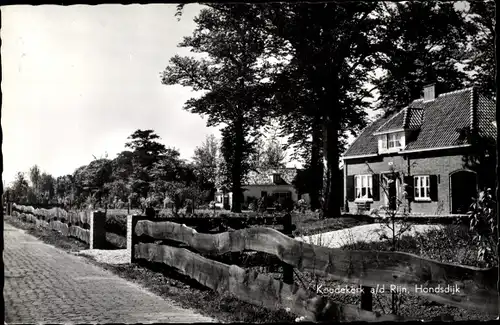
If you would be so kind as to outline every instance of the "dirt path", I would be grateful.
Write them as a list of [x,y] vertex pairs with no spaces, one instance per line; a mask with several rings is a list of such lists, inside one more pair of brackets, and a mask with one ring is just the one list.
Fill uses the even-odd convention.
[[178,322],[186,323],[201,322],[213,322],[216,320],[176,306],[174,302],[168,301],[151,293],[140,287],[94,265],[88,263],[81,257],[72,255],[46,244],[16,228],[4,222],[4,255],[5,277],[4,291],[5,309],[5,322],[10,323],[143,323],[159,322],[163,323]]

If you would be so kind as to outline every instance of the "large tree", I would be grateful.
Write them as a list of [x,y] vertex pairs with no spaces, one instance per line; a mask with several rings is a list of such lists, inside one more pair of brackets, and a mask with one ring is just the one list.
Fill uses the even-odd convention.
[[460,89],[467,85],[468,79],[466,73],[460,70],[460,64],[466,48],[467,34],[465,21],[461,12],[456,9],[453,2],[444,2],[407,1],[393,3],[385,5],[385,15],[381,22],[384,27],[381,37],[386,39],[377,63],[383,72],[371,80],[380,93],[378,107],[388,110],[398,110],[419,97],[424,86],[431,83],[436,83],[437,92],[446,92]]
[[217,158],[219,154],[219,143],[214,135],[209,135],[201,145],[195,148],[193,159],[194,163],[194,170],[196,174],[200,190],[209,192],[206,198],[212,200],[214,196],[217,168]]
[[18,172],[12,184],[9,189],[10,197],[9,199],[14,202],[26,202],[28,194],[29,189],[29,185],[27,180],[25,176],[22,172]]
[[95,204],[100,204],[107,199],[107,188],[106,184],[111,181],[112,169],[112,165],[111,160],[104,158],[96,159],[92,161],[87,165],[79,167],[73,174],[74,188],[74,192],[77,205],[81,205],[87,200]]
[[[364,109],[367,105],[366,98],[371,96],[362,86],[367,81],[368,73],[373,67],[373,57],[377,52],[380,45],[378,41],[380,9],[379,3],[357,2],[306,4],[268,4],[262,15],[256,16],[255,21],[272,35],[286,41],[291,59],[285,69],[274,78],[283,97],[292,104],[285,106],[283,113],[296,112],[294,116],[307,122],[307,127],[294,133],[315,136],[311,150],[315,149],[313,167],[317,173],[315,178],[320,179],[321,150],[318,145],[321,137],[324,144],[323,148],[327,161],[328,187],[325,191],[327,216],[339,216],[341,202],[338,184],[340,183],[338,172],[339,160],[345,131],[350,130],[355,131],[363,125]],[[294,95],[292,90],[303,89]],[[323,134],[312,134],[321,130]]]
[[157,141],[161,138],[151,130],[141,130],[139,129],[127,138],[131,140],[124,145],[132,150],[132,174],[130,175],[129,182],[132,193],[135,193],[136,199],[147,198],[151,181],[150,172],[154,165],[164,157],[168,149],[162,144]]
[[47,173],[42,173],[40,179],[40,186],[41,196],[45,204],[51,202],[54,197],[55,193],[54,188],[55,184],[55,180],[53,176]]
[[265,169],[272,168],[282,168],[286,167],[286,163],[287,153],[285,147],[281,142],[279,138],[280,130],[277,124],[265,129],[267,135],[263,135],[255,139],[255,148],[250,158],[251,169],[261,168]]
[[470,7],[466,15],[468,22],[470,47],[465,55],[467,62],[466,70],[473,73],[472,77],[474,84],[480,88],[482,92],[491,98],[495,98],[496,90],[496,85],[495,74],[496,70],[495,47],[495,1],[468,1]]
[[268,104],[267,86],[262,72],[266,64],[262,60],[266,46],[266,36],[259,30],[254,28],[246,16],[246,10],[251,5],[239,5],[209,4],[207,8],[202,9],[199,15],[195,18],[196,28],[192,36],[185,38],[178,46],[190,48],[192,52],[205,54],[204,58],[174,56],[163,73],[162,83],[166,85],[179,84],[203,92],[203,96],[187,100],[184,108],[193,113],[200,114],[208,117],[207,126],[223,125],[221,150],[227,167],[227,180],[231,185],[233,195],[232,210],[240,213],[243,200],[242,182],[249,168],[248,158],[252,150],[252,144],[249,139],[262,123],[262,108]]
[[41,173],[40,168],[36,165],[35,165],[30,168],[29,173],[29,177],[31,182],[33,195],[36,202],[33,203],[38,203],[38,202],[40,198],[40,189]]
[[55,195],[59,204],[71,204],[74,199],[73,194],[74,190],[73,177],[72,175],[61,176],[57,177],[55,181],[54,186]]
[[302,184],[306,186],[300,188],[300,193],[308,193],[310,197],[310,206],[313,211],[321,208],[320,199],[323,189],[323,179],[324,167],[323,160],[324,156],[323,145],[323,132],[322,117],[318,108],[315,104],[315,99],[311,90],[303,85],[307,82],[307,77],[300,68],[295,65],[290,64],[278,74],[274,78],[276,86],[275,109],[273,113],[278,120],[282,128],[282,136],[288,136],[287,148],[293,150],[293,158],[304,161],[304,170],[300,175],[307,174],[307,182]]

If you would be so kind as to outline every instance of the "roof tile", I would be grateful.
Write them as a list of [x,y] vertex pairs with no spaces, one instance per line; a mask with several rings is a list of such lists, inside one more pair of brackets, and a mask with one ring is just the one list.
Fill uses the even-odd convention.
[[[295,177],[297,173],[297,168],[273,168],[267,169],[261,168],[257,168],[257,170],[253,170],[248,173],[246,181],[244,185],[284,185],[291,184]],[[273,174],[280,174],[280,179],[276,182],[273,181]]]
[[407,108],[404,108],[390,118],[379,128],[378,128],[376,132],[385,132],[399,130],[403,128],[404,126],[404,120],[406,109]]
[[[462,136],[460,130],[471,126],[471,108],[473,88],[464,89],[440,95],[435,100],[426,102],[421,99],[415,100],[406,108],[393,115],[379,119],[367,127],[351,145],[344,155],[345,157],[376,154],[378,150],[377,137],[372,134],[377,132],[401,129],[403,125],[407,128],[415,130],[408,140],[405,150],[416,150],[448,147],[467,144],[467,140]],[[496,129],[492,122],[495,121],[496,108],[494,102],[482,95],[478,95],[477,114],[480,135],[496,138]]]

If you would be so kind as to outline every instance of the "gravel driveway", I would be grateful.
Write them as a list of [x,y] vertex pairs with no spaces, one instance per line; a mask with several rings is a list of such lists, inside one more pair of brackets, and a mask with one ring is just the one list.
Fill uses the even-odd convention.
[[[358,242],[372,242],[381,241],[380,237],[384,234],[390,238],[391,231],[382,224],[373,224],[363,225],[345,229],[307,236],[296,237],[295,239],[308,243],[333,248],[340,248],[340,247]],[[410,229],[403,234],[414,236],[418,233],[423,233],[435,229],[439,229],[443,227],[442,225],[412,225]],[[397,232],[401,226],[396,225]]]

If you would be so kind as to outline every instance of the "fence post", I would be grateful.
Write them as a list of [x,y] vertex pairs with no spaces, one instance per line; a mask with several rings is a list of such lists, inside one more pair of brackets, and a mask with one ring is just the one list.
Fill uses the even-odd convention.
[[362,286],[361,299],[361,309],[369,311],[372,311],[372,294],[371,289],[373,288],[366,286]]
[[137,243],[137,237],[135,234],[135,227],[140,216],[136,215],[128,215],[127,218],[127,251],[130,257],[129,262],[131,263],[135,263],[136,259],[135,260],[134,247]]
[[106,214],[101,211],[92,211],[90,217],[90,249],[97,249],[104,248],[106,243],[106,230],[105,228]]
[[148,207],[145,210],[145,214],[148,219],[154,219],[156,214],[156,210],[155,212],[154,208]]
[[[283,282],[287,284],[292,284],[294,283],[293,276],[293,266],[283,262],[282,264],[283,270]],[[284,215],[283,220],[283,233],[288,236],[293,238],[292,231],[293,233],[293,228],[291,214],[288,212]]]

